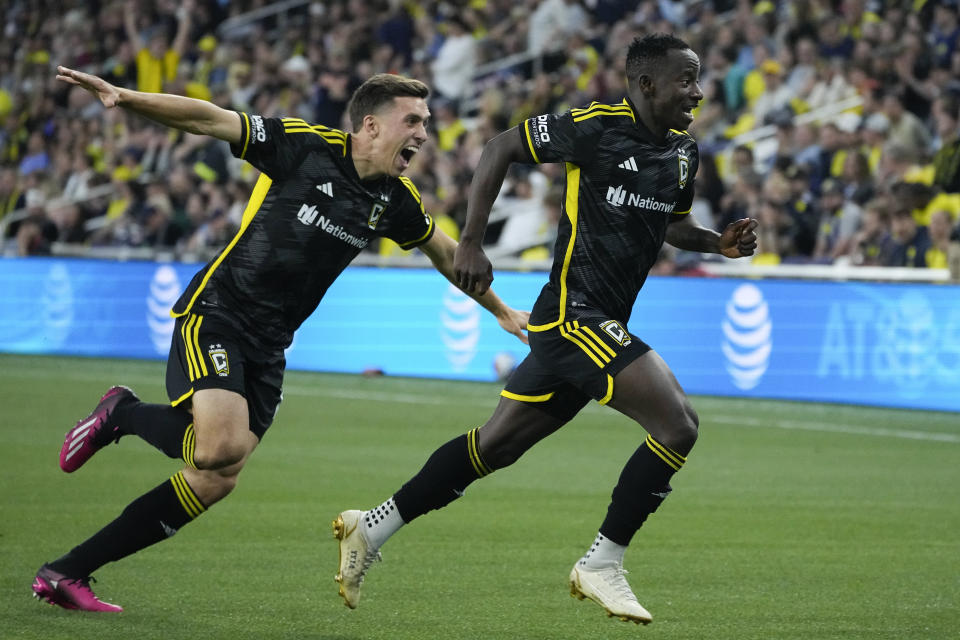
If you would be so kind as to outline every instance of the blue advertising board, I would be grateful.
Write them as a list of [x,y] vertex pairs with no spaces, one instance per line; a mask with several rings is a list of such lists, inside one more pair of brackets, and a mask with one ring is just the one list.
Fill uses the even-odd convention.
[[[662,355],[688,393],[807,400],[960,411],[960,286],[943,285],[651,277],[639,297],[628,327]],[[316,312],[303,324],[287,354],[288,368],[340,372],[380,369],[389,375],[485,380],[496,379],[495,365],[522,360],[528,349],[499,328],[494,318],[432,270],[350,267],[332,287]],[[168,310],[200,265],[33,258],[0,260],[0,352],[163,359],[167,356],[173,325]],[[512,307],[529,308],[547,277],[542,273],[498,273],[493,287]]]

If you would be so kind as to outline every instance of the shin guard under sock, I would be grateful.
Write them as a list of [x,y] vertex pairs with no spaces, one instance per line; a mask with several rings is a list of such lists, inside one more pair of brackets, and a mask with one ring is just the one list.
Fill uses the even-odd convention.
[[614,543],[626,546],[649,515],[655,511],[671,491],[669,480],[685,463],[686,458],[660,443],[648,435],[644,444],[639,447],[626,464],[613,491],[606,518],[600,528],[600,533]]
[[401,516],[406,523],[433,509],[440,509],[462,495],[468,485],[477,479],[489,474],[493,471],[481,458],[478,443],[478,430],[474,429],[468,433],[457,437],[444,444],[433,453],[419,472],[398,490],[394,496],[394,500]]
[[52,569],[67,576],[79,578],[88,576],[106,563],[118,560],[174,535],[182,527],[204,512],[206,508],[186,481],[181,471],[170,479],[130,503],[118,517],[98,532],[63,556],[48,564]]

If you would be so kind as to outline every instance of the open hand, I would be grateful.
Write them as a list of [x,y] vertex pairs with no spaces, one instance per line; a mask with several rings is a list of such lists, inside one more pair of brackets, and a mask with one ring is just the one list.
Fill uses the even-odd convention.
[[58,66],[56,79],[75,85],[79,86],[93,94],[102,102],[105,107],[110,108],[116,106],[119,100],[119,92],[117,88],[104,80],[97,76],[73,70],[63,66]]

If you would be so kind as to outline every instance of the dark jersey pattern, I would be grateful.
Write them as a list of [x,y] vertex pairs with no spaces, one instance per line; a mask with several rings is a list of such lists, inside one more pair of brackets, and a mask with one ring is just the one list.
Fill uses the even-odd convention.
[[584,109],[573,109],[561,115],[542,115],[530,118],[518,127],[525,148],[535,163],[565,162],[566,174],[564,213],[560,221],[551,276],[533,309],[529,329],[543,332],[570,320],[599,315],[625,322],[663,243],[670,219],[690,213],[693,197],[693,180],[698,164],[698,148],[693,138],[685,132],[672,131],[661,145],[638,119],[628,98],[618,105],[592,104]]
[[291,343],[294,330],[314,311],[330,285],[358,253],[377,237],[386,236],[409,250],[429,240],[434,230],[433,218],[424,211],[417,188],[406,177],[360,181],[351,157],[350,134],[294,118],[268,118],[242,113],[242,142],[230,148],[235,156],[248,161],[262,172],[247,205],[239,231],[221,254],[197,273],[171,312],[176,317],[186,314],[198,302],[206,313],[220,309],[227,311],[226,317],[263,346],[285,348]]

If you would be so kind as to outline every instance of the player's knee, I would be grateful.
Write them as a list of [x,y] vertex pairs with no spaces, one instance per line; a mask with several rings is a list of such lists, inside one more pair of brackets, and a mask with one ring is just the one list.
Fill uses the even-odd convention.
[[501,443],[482,448],[481,453],[482,458],[488,467],[495,470],[509,466],[516,462],[521,456],[525,450],[519,447],[513,446],[509,443]]
[[697,440],[699,433],[699,416],[689,403],[684,401],[676,414],[659,438],[662,444],[684,455],[692,449]]
[[242,442],[230,440],[221,440],[213,442],[203,442],[198,440],[193,460],[196,469],[209,470],[221,469],[238,463],[242,461],[247,452],[246,446]]
[[669,446],[680,452],[687,453],[692,449],[698,438],[699,432],[699,419],[698,415],[691,405],[685,402],[684,405],[682,415],[678,420],[673,433],[674,444]]

